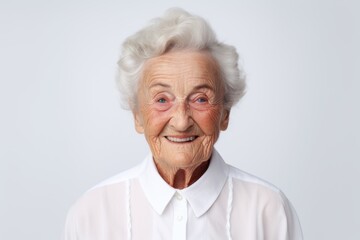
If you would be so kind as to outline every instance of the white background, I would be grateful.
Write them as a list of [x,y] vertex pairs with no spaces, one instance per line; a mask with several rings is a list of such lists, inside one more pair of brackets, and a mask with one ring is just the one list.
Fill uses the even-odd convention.
[[265,0],[225,1],[161,0],[153,1],[37,0],[0,1],[0,223],[0,240],[45,240],[58,239],[62,230],[66,213],[71,204],[86,190],[100,181],[140,162],[149,151],[143,137],[135,132],[130,113],[121,109],[114,81],[116,65],[121,42],[128,36],[141,28],[151,19],[161,15],[168,7],[179,6],[208,20],[221,40],[237,47],[247,74],[248,84],[247,94],[233,110],[229,129],[221,135],[217,148],[228,162],[273,183],[283,190],[296,208],[307,240],[360,240],[360,195],[359,191],[360,175],[359,165],[360,155],[360,95],[360,46],[360,8],[357,1],[271,1]]

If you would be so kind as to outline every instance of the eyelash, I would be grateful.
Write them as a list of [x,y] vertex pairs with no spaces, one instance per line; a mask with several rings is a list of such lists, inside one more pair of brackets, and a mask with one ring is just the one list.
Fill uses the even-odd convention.
[[164,111],[168,110],[171,106],[170,102],[171,100],[170,98],[161,94],[161,96],[158,96],[154,98],[154,106],[157,110],[161,112]]
[[[209,96],[204,93],[196,93],[189,97],[187,100],[190,107],[199,110],[204,110],[211,106],[212,105],[210,102]],[[173,100],[174,102],[177,99],[173,99],[173,96],[166,96],[165,94],[161,93],[154,97],[154,107],[160,111],[165,111],[171,108]]]
[[165,103],[168,101],[166,99],[162,97],[162,98],[157,99],[156,102],[159,103]]
[[207,103],[208,101],[209,100],[205,97],[198,97],[200,98],[196,98],[194,102],[203,103]]

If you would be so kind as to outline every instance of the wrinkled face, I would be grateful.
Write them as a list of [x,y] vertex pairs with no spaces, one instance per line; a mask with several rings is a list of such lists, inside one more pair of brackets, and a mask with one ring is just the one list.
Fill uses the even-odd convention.
[[138,104],[134,112],[136,130],[140,133],[144,133],[153,155],[155,161],[158,166],[181,168],[195,167],[210,159],[214,144],[218,138],[220,130],[226,130],[228,123],[229,111],[223,107],[224,91],[224,86],[219,76],[217,64],[207,52],[196,52],[182,51],[180,52],[171,52],[149,60],[145,64],[143,77],[140,82],[138,93]]

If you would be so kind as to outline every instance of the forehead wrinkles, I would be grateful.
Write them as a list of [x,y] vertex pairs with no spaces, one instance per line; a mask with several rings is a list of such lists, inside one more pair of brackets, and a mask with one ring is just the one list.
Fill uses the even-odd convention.
[[220,84],[217,82],[222,80],[220,80],[218,72],[218,67],[216,63],[209,54],[196,52],[176,52],[167,54],[148,60],[145,65],[144,72],[144,85],[150,86],[159,82],[171,85],[171,87],[178,88],[190,88],[195,85],[206,83],[214,88],[218,88]]

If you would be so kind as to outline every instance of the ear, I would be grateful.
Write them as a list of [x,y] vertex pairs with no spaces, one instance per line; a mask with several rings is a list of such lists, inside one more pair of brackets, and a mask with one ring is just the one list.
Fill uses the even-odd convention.
[[225,131],[227,129],[229,122],[230,109],[224,109],[223,112],[222,118],[220,124],[220,129],[221,131]]
[[141,134],[145,133],[144,132],[143,121],[141,114],[137,111],[133,111],[134,122],[136,131]]

